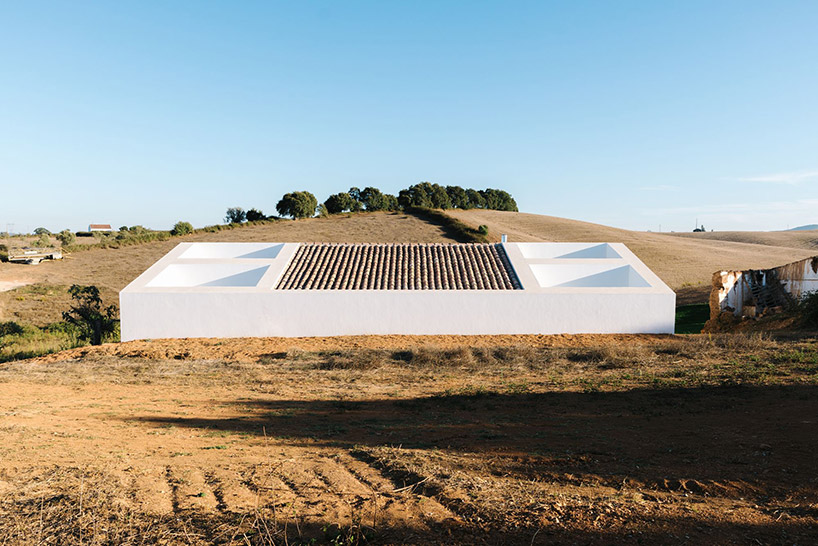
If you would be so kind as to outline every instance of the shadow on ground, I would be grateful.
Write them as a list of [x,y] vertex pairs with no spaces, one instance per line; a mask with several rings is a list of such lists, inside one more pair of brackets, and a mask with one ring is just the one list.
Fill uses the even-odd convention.
[[615,486],[628,479],[651,487],[715,495],[735,491],[768,497],[785,496],[797,488],[816,492],[815,466],[818,449],[818,386],[779,386],[636,390],[621,392],[574,392],[447,395],[425,398],[354,401],[295,401],[264,398],[223,402],[237,410],[233,418],[135,416],[128,419],[160,425],[265,435],[296,445],[329,445],[343,448],[397,446],[407,449],[434,449],[456,454],[475,454],[506,458],[504,471],[523,479],[542,479],[570,474],[579,482],[590,482]]

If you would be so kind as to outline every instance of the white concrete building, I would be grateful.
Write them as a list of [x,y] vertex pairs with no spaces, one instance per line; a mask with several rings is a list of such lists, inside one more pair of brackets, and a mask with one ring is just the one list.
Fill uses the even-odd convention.
[[676,295],[623,244],[608,243],[395,244],[210,243],[181,243],[120,292],[122,341],[155,338],[211,337],[326,336],[380,334],[464,334],[673,333]]

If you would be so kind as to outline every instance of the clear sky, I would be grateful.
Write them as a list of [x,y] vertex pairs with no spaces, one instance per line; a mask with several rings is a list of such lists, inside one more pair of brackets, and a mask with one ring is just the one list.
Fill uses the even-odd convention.
[[221,222],[227,206],[256,207],[270,214],[283,192],[307,189],[322,201],[332,192],[373,185],[391,193],[420,181],[511,191],[523,211],[560,216],[640,230],[691,230],[697,218],[708,229],[781,229],[818,221],[818,1],[765,1],[427,2],[117,1],[45,2],[0,2],[0,230],[30,231],[37,227],[82,229],[92,222],[167,228],[181,218],[199,226]]

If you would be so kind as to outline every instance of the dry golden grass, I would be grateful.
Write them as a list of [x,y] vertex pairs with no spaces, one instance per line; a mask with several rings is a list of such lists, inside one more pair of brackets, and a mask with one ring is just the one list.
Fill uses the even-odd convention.
[[673,236],[700,240],[723,241],[780,247],[796,248],[818,253],[818,231],[784,231],[764,232],[742,231],[722,231],[720,232],[701,232],[697,233],[689,232],[668,234]]
[[706,302],[710,289],[712,273],[722,269],[756,269],[773,267],[815,255],[818,238],[815,234],[791,232],[733,234],[723,240],[719,239],[721,234],[711,233],[683,235],[630,231],[592,223],[541,215],[482,210],[448,211],[448,213],[473,227],[483,224],[488,226],[491,240],[499,240],[502,234],[507,234],[510,241],[599,242],[620,242],[625,244],[669,286],[678,293],[680,303]]

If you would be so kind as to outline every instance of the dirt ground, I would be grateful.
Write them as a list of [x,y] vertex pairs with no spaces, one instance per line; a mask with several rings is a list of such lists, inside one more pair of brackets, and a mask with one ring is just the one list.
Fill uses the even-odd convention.
[[140,342],[75,350],[39,359],[0,364],[0,544],[314,544],[611,544],[815,544],[818,540],[818,390],[818,347],[813,337],[782,340],[742,336],[587,336],[412,339],[384,337],[329,340],[189,340]]
[[592,223],[541,215],[483,210],[455,210],[446,212],[474,227],[481,224],[488,225],[491,239],[497,240],[506,233],[511,241],[598,242],[623,242],[669,286],[677,293],[677,304],[707,303],[713,271],[724,269],[761,269],[785,264],[818,254],[818,232],[739,232],[679,234],[630,231]]

